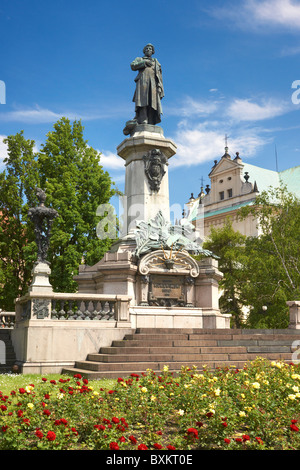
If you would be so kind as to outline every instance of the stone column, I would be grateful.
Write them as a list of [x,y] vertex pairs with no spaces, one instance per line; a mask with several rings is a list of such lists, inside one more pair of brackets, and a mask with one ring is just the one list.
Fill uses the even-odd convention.
[[[168,169],[168,161],[176,152],[176,146],[172,141],[164,137],[162,128],[154,125],[143,124],[136,126],[131,136],[123,141],[117,148],[118,155],[125,160],[126,172],[125,181],[124,215],[123,222],[122,237],[133,234],[137,220],[143,220],[147,221],[156,216],[160,209],[167,221],[170,219]],[[163,166],[163,175],[156,189],[151,188],[151,181],[147,175],[146,168],[145,157],[153,150],[158,150],[166,162]]]
[[287,304],[289,307],[289,317],[290,319],[289,324],[289,328],[294,329],[300,329],[300,301],[288,301]]

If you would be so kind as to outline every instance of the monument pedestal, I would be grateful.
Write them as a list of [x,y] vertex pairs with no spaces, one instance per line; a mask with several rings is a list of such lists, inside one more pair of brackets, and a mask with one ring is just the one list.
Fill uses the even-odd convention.
[[49,277],[51,273],[51,270],[48,262],[45,261],[43,262],[40,261],[35,263],[32,272],[33,277],[32,282],[28,290],[29,292],[38,293],[49,293],[53,291],[52,287],[49,280]]
[[156,216],[160,209],[166,220],[170,220],[169,192],[168,169],[168,161],[176,152],[176,146],[172,141],[164,137],[162,128],[157,126],[144,124],[136,126],[131,136],[123,141],[117,148],[118,155],[125,160],[125,166],[126,170],[125,179],[124,216],[122,222],[122,232],[121,237],[128,235],[131,237],[136,227],[136,220],[142,220],[147,221]]
[[[218,270],[217,260],[207,256],[197,262],[187,250],[199,249],[197,243],[190,242],[181,226],[174,227],[170,223],[168,168],[168,161],[176,153],[176,146],[172,141],[165,138],[160,127],[148,125],[136,125],[132,131],[131,135],[118,146],[118,155],[125,160],[126,173],[123,224],[121,237],[95,266],[80,266],[79,274],[73,279],[77,280],[79,293],[126,295],[131,297],[130,308],[130,320],[133,328],[143,327],[196,328],[229,328],[230,316],[223,316],[219,310],[218,284],[223,275]],[[166,246],[164,236],[168,237],[167,241],[172,247]],[[175,244],[183,243],[180,248]]]

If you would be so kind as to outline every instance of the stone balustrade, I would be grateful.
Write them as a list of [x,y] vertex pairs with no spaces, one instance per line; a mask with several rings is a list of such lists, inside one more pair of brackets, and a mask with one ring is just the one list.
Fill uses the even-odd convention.
[[13,328],[15,323],[15,316],[16,316],[15,312],[8,312],[0,310],[0,328]]
[[78,321],[79,320],[106,321],[129,321],[129,303],[131,298],[125,295],[88,294],[72,293],[56,293],[54,292],[43,294],[29,292],[28,294],[16,301],[16,321],[19,322],[25,320],[41,319]]

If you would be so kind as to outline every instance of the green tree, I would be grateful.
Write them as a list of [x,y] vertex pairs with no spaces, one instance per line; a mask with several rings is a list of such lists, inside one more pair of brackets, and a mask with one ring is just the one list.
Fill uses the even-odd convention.
[[28,209],[30,205],[36,205],[37,201],[34,189],[39,183],[39,179],[37,163],[34,153],[34,141],[25,139],[22,131],[14,136],[9,136],[3,141],[7,144],[8,152],[8,157],[4,159],[5,170],[0,173],[0,306],[6,310],[14,310],[14,299],[24,294],[27,290],[31,276],[31,272],[36,255],[36,248],[33,230],[30,224],[27,225],[28,217]]
[[72,292],[76,290],[77,284],[73,279],[82,260],[91,265],[99,261],[110,247],[112,242],[111,238],[98,239],[96,230],[99,219],[97,208],[103,204],[107,204],[112,196],[118,192],[107,173],[100,164],[101,154],[89,146],[83,137],[83,127],[80,121],[75,121],[71,124],[68,119],[63,118],[54,124],[52,131],[47,134],[45,143],[39,152],[34,153],[34,142],[25,139],[22,131],[15,136],[9,136],[6,140],[9,156],[5,161],[5,169],[0,175],[0,209],[1,213],[0,236],[0,307],[10,310],[14,308],[14,299],[26,292],[31,279],[31,272],[36,256],[36,249],[33,224],[28,218],[28,208],[38,205],[35,188],[40,187],[46,191],[46,205],[57,210],[59,214],[53,224],[48,258],[51,269],[51,282],[55,291]]
[[[300,201],[283,186],[276,188],[271,188],[267,191],[262,192],[257,198],[253,206],[244,207],[240,212],[241,219],[251,215],[256,218],[261,234],[255,238],[248,237],[246,241],[246,250],[249,257],[247,267],[247,273],[248,281],[244,288],[243,294],[251,308],[247,323],[250,327],[273,328],[284,328],[288,326],[289,317],[286,301],[291,300],[299,300],[300,296]],[[268,308],[263,314],[263,306]]]
[[47,205],[57,210],[59,215],[55,220],[53,224],[49,254],[49,260],[51,264],[51,280],[54,290],[64,292],[72,292],[76,290],[77,284],[73,279],[73,275],[77,274],[79,265],[84,257],[84,263],[91,265],[99,261],[110,247],[112,242],[110,238],[100,240],[97,236],[96,229],[99,218],[96,214],[98,206],[108,203],[110,199],[117,191],[114,187],[109,175],[100,164],[101,154],[90,147],[83,137],[83,127],[80,121],[74,121],[72,125],[67,118],[63,118],[54,125],[54,130],[48,133],[46,141],[38,157],[41,186],[47,193]]
[[230,219],[227,219],[223,227],[219,229],[212,228],[210,232],[209,237],[204,243],[202,247],[209,250],[219,257],[219,268],[224,276],[219,284],[221,292],[220,301],[220,310],[224,313],[230,313],[232,316],[232,323],[234,327],[238,328],[242,326],[243,320],[243,313],[242,309],[244,305],[243,298],[241,294],[245,280],[244,268],[247,261],[247,255],[245,249],[245,245],[246,237],[238,232],[234,231]]

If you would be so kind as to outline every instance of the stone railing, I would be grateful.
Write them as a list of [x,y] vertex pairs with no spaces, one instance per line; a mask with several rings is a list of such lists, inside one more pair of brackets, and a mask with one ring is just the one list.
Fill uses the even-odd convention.
[[15,312],[8,312],[0,310],[0,328],[13,328],[15,323],[15,316],[16,316]]
[[16,301],[16,322],[32,319],[42,320],[42,319],[78,321],[81,320],[104,321],[129,321],[129,307],[130,297],[123,295],[89,294],[68,293],[52,293],[46,294],[29,293]]

